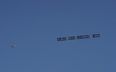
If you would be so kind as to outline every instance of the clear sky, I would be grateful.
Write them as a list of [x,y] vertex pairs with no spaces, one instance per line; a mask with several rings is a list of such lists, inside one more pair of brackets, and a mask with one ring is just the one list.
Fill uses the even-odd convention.
[[[116,31],[115,33],[116,27],[116,1],[114,0],[0,0],[0,72],[116,72],[116,39]],[[94,39],[77,40],[61,42],[57,42],[56,39],[59,36],[79,35],[84,34],[92,34],[95,33],[100,33],[102,37]],[[16,48],[10,48],[9,44],[11,43],[8,43],[13,41],[16,41]]]

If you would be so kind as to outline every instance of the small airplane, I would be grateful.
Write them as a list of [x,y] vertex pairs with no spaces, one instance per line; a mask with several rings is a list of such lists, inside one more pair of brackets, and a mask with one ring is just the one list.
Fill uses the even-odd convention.
[[10,48],[16,48],[16,41],[12,41],[11,43],[10,41]]
[[11,44],[10,47],[12,48],[16,48],[16,44]]

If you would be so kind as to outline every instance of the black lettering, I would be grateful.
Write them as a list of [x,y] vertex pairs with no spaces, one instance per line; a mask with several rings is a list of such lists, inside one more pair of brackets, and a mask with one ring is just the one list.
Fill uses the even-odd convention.
[[100,34],[93,34],[92,36],[93,38],[97,38],[100,37]]
[[57,38],[57,41],[66,41],[68,39],[65,37],[61,37]]
[[76,39],[87,39],[91,37],[88,35],[81,35],[76,37],[78,38]]
[[74,36],[70,36],[69,35],[68,40],[75,40],[77,38]]

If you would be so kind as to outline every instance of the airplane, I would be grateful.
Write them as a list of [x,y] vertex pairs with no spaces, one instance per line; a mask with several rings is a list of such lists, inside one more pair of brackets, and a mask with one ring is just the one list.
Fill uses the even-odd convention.
[[10,41],[10,48],[16,48],[16,41],[12,41],[11,43]]

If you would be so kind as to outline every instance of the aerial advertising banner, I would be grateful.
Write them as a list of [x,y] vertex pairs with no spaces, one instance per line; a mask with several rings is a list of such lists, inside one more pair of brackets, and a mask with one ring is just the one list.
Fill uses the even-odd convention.
[[101,34],[97,33],[96,34],[86,35],[77,35],[69,36],[57,37],[57,41],[64,41],[73,40],[86,39],[99,38],[100,38]]

